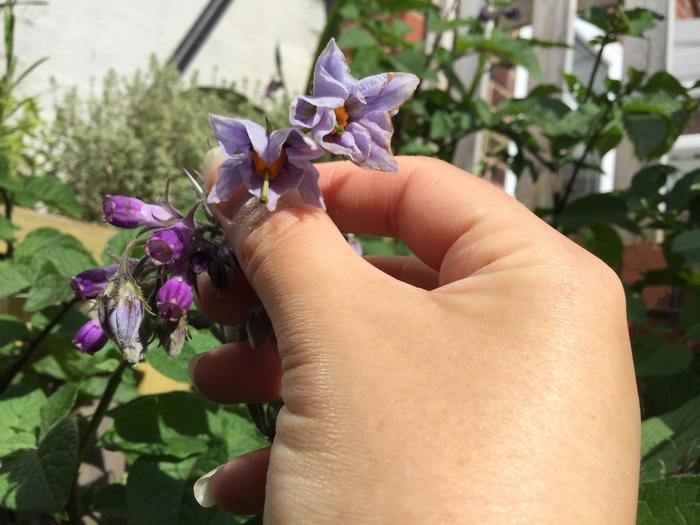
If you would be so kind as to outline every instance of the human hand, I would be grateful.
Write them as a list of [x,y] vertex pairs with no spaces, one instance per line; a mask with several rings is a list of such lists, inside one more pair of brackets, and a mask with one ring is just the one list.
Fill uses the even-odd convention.
[[[242,195],[218,207],[221,221],[252,291],[240,274],[224,294],[217,293],[207,278],[199,279],[199,306],[211,319],[235,325],[259,297],[272,321],[277,341],[255,352],[243,343],[231,343],[201,356],[192,366],[193,381],[200,393],[217,402],[261,402],[284,398],[273,446],[235,459],[199,485],[207,501],[238,513],[265,512],[266,523],[635,523],[639,459],[639,408],[626,323],[624,295],[617,276],[602,262],[545,224],[513,199],[486,182],[435,159],[400,157],[398,174],[368,172],[345,162],[318,165],[328,212],[294,202],[282,203],[275,214]],[[400,237],[417,257],[358,257],[339,232]],[[221,158],[213,153],[205,169],[211,186]]]

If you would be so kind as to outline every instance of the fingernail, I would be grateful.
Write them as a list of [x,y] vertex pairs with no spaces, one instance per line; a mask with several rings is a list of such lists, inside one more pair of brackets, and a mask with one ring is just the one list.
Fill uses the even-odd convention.
[[213,493],[212,482],[213,477],[222,466],[219,466],[198,479],[193,486],[193,490],[194,496],[199,505],[205,508],[213,507],[216,504]]
[[201,353],[195,355],[189,359],[187,367],[187,373],[193,386],[195,385],[194,376],[194,372],[198,362],[205,353]]

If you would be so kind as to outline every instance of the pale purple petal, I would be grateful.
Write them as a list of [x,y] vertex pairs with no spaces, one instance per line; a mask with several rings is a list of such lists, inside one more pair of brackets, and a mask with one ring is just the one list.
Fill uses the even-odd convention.
[[248,120],[223,117],[211,114],[210,117],[210,122],[214,130],[214,135],[227,155],[233,155],[248,152],[252,146],[254,150],[260,153],[265,151],[267,144],[267,134],[264,128],[256,123]]
[[270,211],[274,211],[276,209],[279,198],[286,192],[296,189],[304,176],[304,171],[294,166],[288,164],[286,168],[282,171],[276,179],[270,182],[270,189],[268,198],[267,207]]
[[324,152],[314,141],[307,137],[297,130],[293,130],[290,134],[285,145],[285,152],[290,163],[297,164],[297,161],[306,161],[316,159],[323,155]]
[[385,73],[367,77],[359,81],[359,91],[365,95],[366,104],[353,104],[347,108],[351,118],[356,118],[364,114],[383,110],[393,116],[398,110],[399,106],[413,94],[420,81],[415,75],[408,73]]
[[357,81],[351,74],[348,65],[342,52],[337,46],[334,39],[331,39],[324,50],[319,57],[316,63],[314,72],[313,95],[320,97],[339,97],[346,99],[350,94],[354,94],[357,90]]
[[332,109],[343,107],[345,100],[339,97],[322,97],[298,96],[292,103],[290,107],[290,123],[293,125],[308,128],[312,128],[318,124],[322,118],[324,114],[330,111],[332,114]]
[[336,125],[336,117],[334,112],[329,109],[325,109],[318,124],[311,130],[311,134],[315,142],[325,147],[325,142],[324,138],[332,132]]
[[318,182],[319,178],[319,173],[309,162],[310,169],[305,171],[305,173],[298,187],[298,191],[301,199],[305,202],[312,205],[325,210],[325,204],[323,200]]
[[365,129],[371,139],[372,145],[369,154],[364,161],[362,166],[369,169],[394,172],[398,170],[398,167],[392,153],[391,144],[391,138],[393,134],[393,127],[390,116],[385,112],[375,112],[363,116],[357,123]]
[[371,144],[371,140],[369,134],[362,126],[351,122],[342,134],[338,134],[330,135],[325,137],[322,144],[325,149],[335,154],[344,156],[355,163],[360,164],[366,159],[370,152]]
[[231,156],[219,167],[219,177],[208,197],[208,202],[213,203],[220,203],[228,199],[238,186],[242,183],[241,176],[241,172],[242,166],[247,165],[250,171],[251,162],[249,154],[245,153]]
[[267,148],[263,152],[259,153],[262,160],[269,164],[274,163],[279,158],[283,146],[292,131],[295,131],[291,128],[284,128],[286,129],[276,130],[269,135]]

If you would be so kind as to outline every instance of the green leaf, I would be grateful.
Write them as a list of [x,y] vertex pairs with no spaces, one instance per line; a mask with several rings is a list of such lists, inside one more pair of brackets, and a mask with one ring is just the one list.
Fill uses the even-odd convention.
[[79,389],[78,385],[74,383],[67,383],[59,388],[55,393],[51,395],[45,404],[41,407],[40,414],[40,432],[43,436],[52,429],[55,424],[67,417],[70,413],[75,403]]
[[74,190],[57,178],[49,176],[29,176],[21,179],[21,182],[16,190],[15,197],[19,205],[29,207],[33,206],[36,202],[42,202],[47,206],[69,216],[79,219],[83,211],[82,207],[76,198]]
[[363,253],[366,255],[410,255],[411,253],[410,249],[401,241],[393,238],[365,236],[361,236],[360,239],[363,249]]
[[696,229],[694,230],[686,231],[679,234],[673,241],[671,250],[675,253],[680,253],[688,260],[695,263],[700,263],[700,229]]
[[637,525],[688,525],[696,522],[700,512],[700,476],[675,476],[665,479],[640,484]]
[[633,145],[636,157],[642,160],[648,160],[653,158],[657,158],[664,153],[663,148],[669,134],[670,128],[667,119],[655,114],[639,113],[628,113],[626,112],[623,117],[623,122],[626,133]]
[[697,439],[700,434],[700,396],[692,399],[680,407],[668,413],[645,420],[642,425],[642,481],[648,481],[660,478],[672,473],[684,470],[684,467],[700,457],[700,444]]
[[13,261],[0,261],[0,298],[6,297],[20,292],[27,288],[32,282],[29,269],[18,264]]
[[631,182],[629,192],[641,198],[651,199],[658,195],[660,190],[665,184],[668,176],[676,172],[676,168],[672,166],[659,164],[648,166],[643,168],[634,175]]
[[439,140],[451,136],[454,128],[454,125],[450,117],[450,115],[447,111],[439,110],[432,114],[430,122],[430,133],[429,138],[432,140]]
[[635,372],[638,377],[645,377],[664,376],[677,374],[689,368],[694,356],[694,352],[684,344],[671,343],[660,337],[652,336],[637,338],[633,343],[633,353],[635,365]]
[[356,26],[352,26],[342,31],[338,39],[337,44],[341,49],[353,49],[371,47],[376,47],[379,45],[376,39],[367,31]]
[[684,331],[688,331],[700,321],[700,289],[695,289],[685,300],[680,316],[680,324]]
[[19,432],[30,431],[40,425],[40,409],[45,403],[47,398],[43,392],[39,388],[34,388],[28,391],[23,391],[18,388],[17,389],[11,388],[6,391],[0,399],[0,420],[4,429]]
[[633,231],[637,229],[636,225],[627,217],[627,204],[622,196],[610,194],[590,194],[571,203],[562,211],[559,217],[559,223],[564,230],[575,231],[583,227],[601,224],[614,224]]
[[618,267],[621,262],[624,248],[622,240],[619,234],[610,226],[603,224],[599,224],[588,228],[584,229],[583,233],[587,249],[601,259],[614,269]]
[[0,217],[0,240],[9,241],[13,241],[15,238],[15,232],[18,228],[8,219],[4,217]]
[[176,381],[189,384],[190,380],[187,371],[188,361],[195,355],[199,353],[208,351],[220,344],[218,340],[208,331],[190,330],[192,338],[186,342],[181,353],[175,357],[171,357],[161,348],[152,349],[146,353],[147,362],[162,374]]
[[36,311],[41,310],[49,306],[55,305],[70,301],[75,296],[66,277],[61,275],[56,272],[51,264],[48,263],[42,267],[42,271],[30,290],[23,308],[27,311]]
[[101,438],[101,443],[105,448],[153,456],[170,456],[180,458],[186,458],[205,452],[214,438],[212,425],[238,426],[237,430],[219,439],[233,440],[228,447],[248,451],[259,447],[261,443],[250,423],[238,415],[226,413],[220,406],[208,402],[194,394],[183,392],[173,392],[151,396],[144,396],[116,409],[114,413],[114,424]]
[[[130,466],[126,489],[126,498],[128,521],[136,525],[174,525],[217,524],[231,523],[231,517],[216,508],[205,509],[198,505],[194,499],[192,486],[197,477],[205,473],[200,467],[200,458],[190,458],[177,462],[159,461],[145,457],[140,457]],[[219,454],[218,460],[220,464],[228,459],[225,455]]]
[[[139,233],[139,229],[123,229],[110,238],[106,244],[102,252],[101,257],[104,265],[114,264],[124,251],[129,243],[130,242],[138,237]],[[139,247],[132,252],[133,257],[138,258],[143,255],[143,247]]]
[[692,200],[700,194],[700,190],[694,188],[700,181],[700,169],[696,169],[686,174],[675,183],[668,195],[666,201],[670,209],[679,211],[685,209]]
[[633,325],[641,326],[646,323],[646,304],[640,293],[634,290],[631,286],[625,285],[625,291],[626,297],[628,322]]
[[93,496],[91,502],[91,508],[100,514],[103,519],[123,520],[125,523],[127,519],[126,498],[126,486],[121,484],[111,484],[99,489]]
[[26,237],[17,247],[15,255],[15,262],[23,264],[30,264],[34,274],[38,274],[48,262],[54,267],[56,273],[68,278],[90,267],[96,266],[96,262],[89,252],[77,238],[52,228],[40,228],[29,233]]
[[40,442],[38,448],[19,451],[3,459],[0,469],[0,504],[13,510],[55,513],[62,510],[68,498],[76,470],[77,452],[79,436],[77,424],[72,418],[66,418],[55,425]]
[[9,343],[21,340],[26,340],[29,336],[29,331],[26,325],[23,321],[16,317],[9,315],[0,314],[0,347],[2,347]]

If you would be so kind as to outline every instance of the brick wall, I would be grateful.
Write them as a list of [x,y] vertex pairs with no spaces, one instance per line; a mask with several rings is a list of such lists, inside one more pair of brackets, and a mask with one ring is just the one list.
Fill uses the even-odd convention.
[[676,15],[678,19],[694,18],[700,16],[700,3],[696,0],[676,0]]

